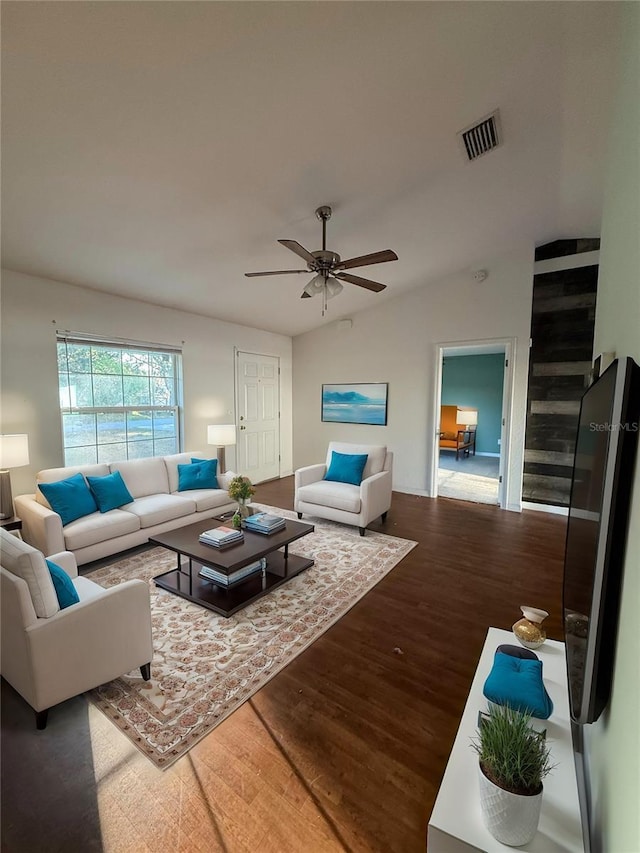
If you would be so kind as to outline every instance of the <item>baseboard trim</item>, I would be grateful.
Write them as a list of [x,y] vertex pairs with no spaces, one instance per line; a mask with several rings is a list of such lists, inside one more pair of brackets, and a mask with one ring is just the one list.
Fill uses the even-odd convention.
[[524,501],[522,503],[522,508],[535,511],[546,512],[552,514],[556,514],[564,516],[568,516],[568,508],[552,505],[541,504]]
[[393,485],[392,490],[400,493],[419,496],[428,497],[434,497],[429,491],[425,490],[403,487]]

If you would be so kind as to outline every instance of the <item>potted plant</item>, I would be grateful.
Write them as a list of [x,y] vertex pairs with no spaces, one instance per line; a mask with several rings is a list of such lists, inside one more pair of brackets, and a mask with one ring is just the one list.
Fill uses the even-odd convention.
[[536,833],[539,820],[543,788],[543,780],[554,767],[550,762],[550,751],[545,739],[545,734],[531,729],[529,716],[508,706],[492,705],[488,715],[483,715],[477,733],[479,739],[471,744],[479,756],[480,800],[484,823],[493,836],[500,842],[510,846],[520,846],[530,841]]
[[238,502],[238,507],[232,521],[235,528],[240,528],[242,519],[251,513],[247,505],[247,501],[255,494],[255,490],[252,485],[250,480],[246,477],[239,475],[231,479],[228,489],[229,496]]

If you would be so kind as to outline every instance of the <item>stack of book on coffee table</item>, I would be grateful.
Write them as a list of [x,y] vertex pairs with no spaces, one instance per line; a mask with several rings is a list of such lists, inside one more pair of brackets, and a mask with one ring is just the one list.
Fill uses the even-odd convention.
[[201,577],[219,586],[229,587],[250,576],[265,569],[268,561],[264,557],[243,567],[227,575],[207,566],[201,566],[199,573]]
[[270,534],[283,529],[286,527],[286,523],[285,518],[264,512],[259,512],[247,517],[244,522],[244,526],[246,530],[253,532],[265,534]]
[[241,543],[244,539],[244,535],[241,530],[237,530],[226,526],[220,526],[205,531],[199,535],[199,541],[204,544],[211,545],[215,547],[222,548],[232,544]]

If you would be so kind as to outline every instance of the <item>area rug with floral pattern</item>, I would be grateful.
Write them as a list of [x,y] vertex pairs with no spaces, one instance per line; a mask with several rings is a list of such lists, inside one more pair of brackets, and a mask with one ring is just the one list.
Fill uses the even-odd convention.
[[[175,567],[175,554],[159,547],[137,552],[87,574],[92,580],[107,588],[133,578],[145,579],[150,584],[154,651],[151,680],[145,683],[137,670],[89,692],[88,696],[157,767],[166,768],[176,761],[337,621],[415,547],[415,542],[370,531],[362,538],[357,529],[305,516],[305,521],[315,524],[315,531],[290,545],[294,553],[313,559],[315,565],[228,619],[155,586],[152,578]],[[292,512],[264,506],[258,507],[295,519]]]

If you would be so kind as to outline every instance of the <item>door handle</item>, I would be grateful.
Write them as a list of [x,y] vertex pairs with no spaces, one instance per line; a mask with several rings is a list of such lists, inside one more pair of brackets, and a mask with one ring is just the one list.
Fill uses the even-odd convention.
[[246,428],[245,426],[241,425],[240,428],[240,430],[245,430]]

